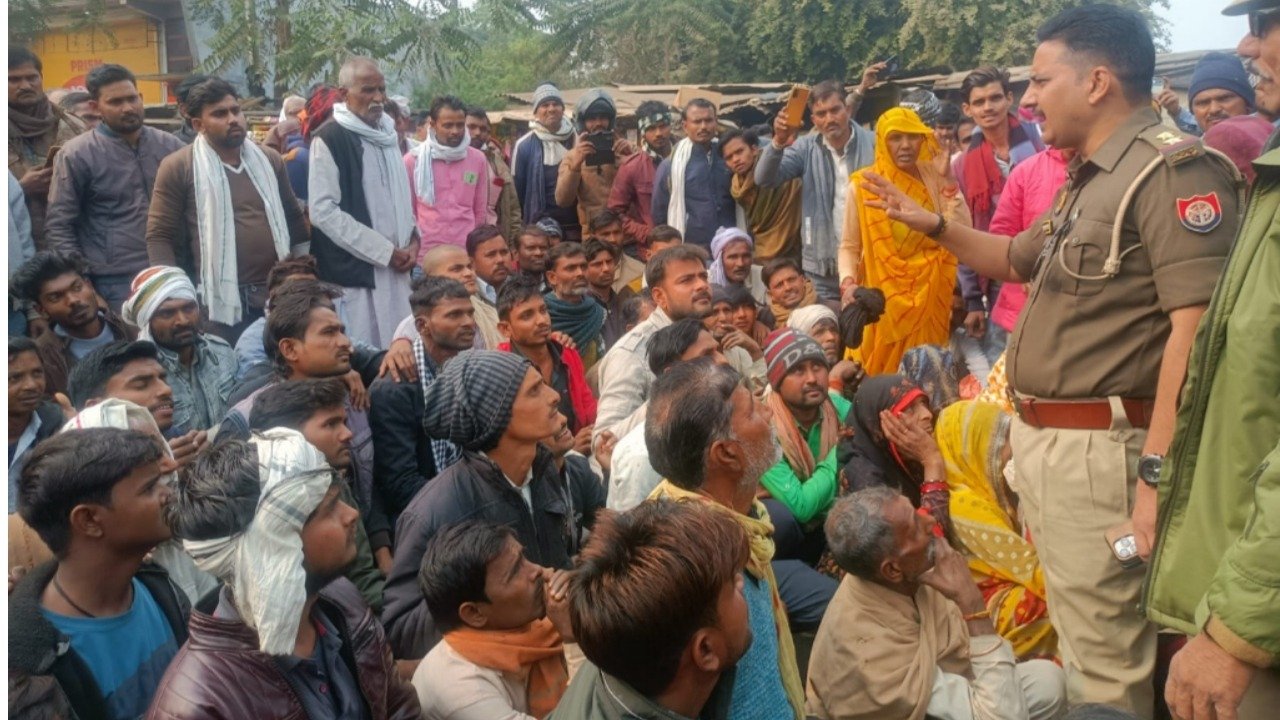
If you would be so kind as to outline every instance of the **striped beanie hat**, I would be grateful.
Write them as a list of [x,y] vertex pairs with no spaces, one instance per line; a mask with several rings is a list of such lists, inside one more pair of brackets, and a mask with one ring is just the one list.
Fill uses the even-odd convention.
[[826,357],[820,345],[812,338],[789,328],[781,328],[771,333],[765,340],[764,356],[767,366],[767,373],[769,381],[774,390],[778,389],[788,372],[802,361],[814,359],[826,364]]

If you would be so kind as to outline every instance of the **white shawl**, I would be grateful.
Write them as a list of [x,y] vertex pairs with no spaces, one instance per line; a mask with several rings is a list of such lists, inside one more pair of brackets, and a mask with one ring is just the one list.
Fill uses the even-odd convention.
[[470,132],[465,130],[461,144],[457,147],[444,146],[438,142],[435,131],[431,129],[428,133],[427,140],[409,152],[415,157],[414,184],[417,196],[428,206],[434,206],[436,201],[434,183],[433,160],[438,159],[448,163],[464,160],[470,147]]
[[[670,197],[668,205],[667,224],[675,228],[684,236],[686,232],[687,220],[687,211],[685,199],[685,175],[688,163],[692,154],[693,142],[687,137],[677,143],[671,156],[670,181]],[[745,231],[750,229],[743,208],[735,202],[735,221],[736,227]]]
[[[389,239],[398,249],[407,247],[416,227],[408,174],[405,167],[393,121],[384,113],[381,117],[378,128],[373,128],[349,110],[346,103],[336,103],[333,108],[333,118],[339,125],[375,146],[382,154],[390,176],[386,179],[390,185],[391,199],[396,211],[395,221],[397,230],[395,237]],[[371,168],[365,167],[365,173],[369,172]]]

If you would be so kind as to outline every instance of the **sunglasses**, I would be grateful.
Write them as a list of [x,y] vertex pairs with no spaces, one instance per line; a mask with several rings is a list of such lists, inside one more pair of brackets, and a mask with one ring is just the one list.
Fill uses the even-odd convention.
[[1249,30],[1251,35],[1259,38],[1263,37],[1269,25],[1273,20],[1280,19],[1280,11],[1276,10],[1270,10],[1266,11],[1248,13]]

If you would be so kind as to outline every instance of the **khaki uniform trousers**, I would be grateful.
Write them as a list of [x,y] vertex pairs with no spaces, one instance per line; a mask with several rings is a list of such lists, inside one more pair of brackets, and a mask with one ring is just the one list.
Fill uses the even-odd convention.
[[1101,703],[1123,708],[1146,720],[1153,716],[1153,675],[1156,659],[1156,629],[1139,610],[1145,567],[1126,570],[1116,561],[1104,537],[1107,530],[1129,519],[1135,496],[1136,466],[1147,431],[1131,427],[1117,398],[1113,400],[1113,426],[1107,431],[1035,428],[1015,418],[1011,432],[1017,494],[1044,572],[1049,616],[1060,638],[1059,646],[1067,676],[1068,704]]

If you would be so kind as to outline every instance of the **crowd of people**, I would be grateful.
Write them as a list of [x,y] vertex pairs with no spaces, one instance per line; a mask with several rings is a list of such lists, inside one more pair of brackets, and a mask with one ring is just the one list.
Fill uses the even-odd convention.
[[637,137],[628,141],[607,88],[584,92],[571,113],[554,83],[535,87],[529,133],[503,144],[483,110],[443,95],[421,113],[389,94],[377,60],[351,57],[331,84],[288,98],[262,144],[251,137],[238,88],[221,78],[194,74],[175,88],[184,127],[171,134],[146,125],[135,74],[118,64],[93,67],[81,93],[45,93],[40,58],[25,48],[9,48],[9,716],[17,718],[671,719],[1210,720],[1269,717],[1280,702],[1280,247],[1275,242],[1280,213],[1280,0],[1234,0],[1225,11],[1250,21],[1236,54],[1209,53],[1195,68],[1186,103],[1155,75],[1154,40],[1142,14],[1111,4],[1070,8],[1040,26],[1028,84],[1021,95],[1003,68],[978,67],[949,101],[918,87],[872,118],[862,102],[888,69],[874,63],[852,90],[834,79],[811,87],[803,126],[780,111],[769,126],[730,128],[710,99],[636,107]]

